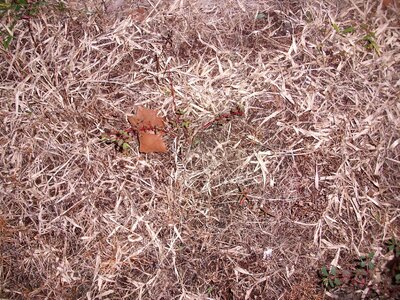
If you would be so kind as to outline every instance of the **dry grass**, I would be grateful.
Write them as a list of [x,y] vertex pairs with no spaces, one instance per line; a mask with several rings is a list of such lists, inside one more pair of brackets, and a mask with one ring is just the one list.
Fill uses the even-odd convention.
[[[320,266],[332,262],[340,266],[347,263],[346,258],[378,249],[388,237],[399,237],[400,153],[400,26],[398,9],[381,10],[375,1],[254,1],[246,0],[148,1],[138,4],[113,7],[95,2],[69,2],[67,12],[44,8],[37,18],[19,23],[16,28],[16,37],[9,51],[0,51],[1,146],[0,155],[0,297],[14,299],[205,299],[296,299],[296,290],[309,300],[324,294],[310,287]],[[121,129],[127,126],[126,118],[139,105],[159,109],[170,122],[168,138],[169,154],[141,155],[135,142],[129,155],[118,153],[112,146],[101,143],[98,138],[106,129]],[[246,114],[218,126],[203,126],[225,112],[240,105]],[[362,38],[369,31],[375,31],[380,54],[365,48]],[[177,109],[185,110],[183,118],[190,121],[189,131],[173,123]],[[353,34],[339,35],[330,25],[334,22],[342,28],[353,24],[357,30]],[[271,258],[263,253],[271,247]]]

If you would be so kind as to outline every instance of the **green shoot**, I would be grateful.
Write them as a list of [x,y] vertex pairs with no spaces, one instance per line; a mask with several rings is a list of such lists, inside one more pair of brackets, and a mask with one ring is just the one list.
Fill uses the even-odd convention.
[[362,40],[365,42],[365,47],[366,49],[375,51],[379,56],[381,52],[378,45],[376,42],[375,32],[370,32],[364,36]]

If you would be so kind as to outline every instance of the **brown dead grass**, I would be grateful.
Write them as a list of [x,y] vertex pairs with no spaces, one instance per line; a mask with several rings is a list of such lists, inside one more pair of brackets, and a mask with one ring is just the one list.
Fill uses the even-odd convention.
[[[348,258],[379,249],[386,238],[399,237],[400,153],[400,64],[399,15],[396,9],[381,10],[375,1],[222,1],[205,0],[201,1],[148,1],[111,9],[108,2],[69,2],[65,13],[47,9],[30,21],[32,36],[25,20],[15,28],[15,39],[10,50],[0,52],[1,182],[0,197],[0,296],[13,299],[215,299],[318,299],[323,293],[309,284],[316,281],[316,271],[324,264],[346,265]],[[169,121],[168,154],[139,154],[136,142],[129,155],[118,154],[112,146],[100,143],[99,136],[108,129],[124,129],[127,125],[127,118],[139,105],[160,110]],[[246,113],[219,126],[204,127],[220,113],[226,113],[238,104]],[[362,38],[369,31],[375,31],[381,54],[365,49]],[[182,118],[191,122],[188,131],[174,123],[177,109],[186,111]],[[358,31],[343,36],[333,31],[332,22],[342,27],[353,25]],[[266,256],[266,249],[272,249],[272,256]]]

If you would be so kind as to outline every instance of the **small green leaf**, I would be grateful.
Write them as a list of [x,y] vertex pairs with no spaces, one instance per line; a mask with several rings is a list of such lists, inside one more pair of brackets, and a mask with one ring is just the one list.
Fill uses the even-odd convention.
[[8,35],[3,41],[2,43],[4,48],[7,49],[8,49],[11,42],[13,38],[13,36],[12,35]]
[[335,287],[335,286],[334,282],[330,279],[329,280],[328,278],[329,284],[332,288]]
[[400,283],[400,273],[399,273],[395,275],[395,279],[397,285],[398,284]]
[[374,263],[373,262],[369,262],[368,267],[369,270],[373,270],[374,268]]
[[338,286],[342,284],[342,283],[339,278],[335,278],[334,281],[335,286]]
[[380,54],[380,50],[378,45],[375,40],[375,33],[373,32],[369,32],[368,34],[363,37],[363,39],[366,43],[365,48],[370,50],[374,50],[379,56]]
[[355,32],[356,29],[354,27],[350,26],[345,28],[342,30],[343,35],[344,34],[346,34]]
[[321,268],[321,272],[323,276],[328,277],[329,276],[326,266],[324,266]]
[[393,251],[395,247],[393,244],[390,244],[388,247],[388,249],[389,251]]
[[366,262],[365,261],[361,261],[360,264],[360,265],[362,268],[366,267]]
[[130,149],[130,145],[127,143],[123,143],[122,145],[122,149],[125,151],[129,149]]
[[17,12],[21,10],[23,8],[24,4],[16,3],[13,5],[13,9]]
[[66,8],[65,4],[61,1],[57,3],[57,8],[59,11],[63,12],[67,9]]
[[339,27],[336,23],[332,23],[332,26],[337,33],[340,33],[340,28]]
[[334,277],[336,274],[336,267],[334,266],[332,266],[330,272]]
[[129,137],[129,135],[126,131],[122,130],[121,131],[120,129],[119,134],[125,137]]
[[189,128],[190,124],[190,123],[191,122],[186,120],[182,122],[182,127],[187,128],[185,129]]
[[374,257],[375,253],[374,252],[370,252],[368,255],[369,259],[372,259]]

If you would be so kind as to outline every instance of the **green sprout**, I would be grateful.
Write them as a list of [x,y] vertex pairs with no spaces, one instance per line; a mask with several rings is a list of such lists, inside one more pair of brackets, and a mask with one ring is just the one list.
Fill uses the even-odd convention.
[[333,266],[328,270],[327,266],[323,266],[320,273],[322,278],[322,283],[326,289],[331,289],[335,288],[344,284],[351,284],[355,287],[364,289],[371,277],[371,271],[376,267],[373,261],[375,253],[371,252],[367,256],[363,256],[358,259],[356,267],[349,270],[339,270]]
[[128,132],[127,132],[123,130],[119,130],[114,134],[103,134],[99,140],[108,144],[113,144],[116,148],[119,151],[125,154],[127,154],[131,148],[130,144],[128,143],[133,140],[132,139]]
[[388,246],[388,251],[393,252],[395,255],[395,257],[400,257],[400,242],[395,239],[396,238],[391,238],[386,242],[387,248]]
[[323,266],[321,269],[322,281],[323,285],[328,289],[337,287],[338,286],[342,285],[342,283],[338,276],[336,267],[332,266],[328,272],[328,270],[326,266]]
[[186,129],[188,129],[190,125],[190,121],[186,120],[185,119],[182,123],[182,127]]
[[353,33],[357,30],[352,26],[347,26],[349,27],[345,27],[342,31],[343,34]]
[[394,254],[395,258],[393,259],[394,265],[393,264],[394,275],[393,280],[396,285],[400,284],[400,262],[399,264],[398,259],[400,256],[400,242],[395,239],[396,238],[390,238],[386,243],[387,249]]
[[365,45],[364,45],[366,49],[375,51],[379,56],[380,54],[380,50],[378,45],[376,41],[376,37],[374,32],[368,32],[363,38],[362,40],[365,42]]
[[180,116],[185,114],[186,112],[182,109],[178,109],[176,112],[177,115],[181,115]]
[[352,26],[343,27],[345,28],[341,29],[336,23],[332,23],[332,26],[337,33],[342,35],[345,36],[343,35],[354,33],[356,30],[356,28]]
[[341,31],[339,26],[335,23],[332,23],[332,26],[337,33],[341,33],[339,32]]
[[28,0],[15,0],[10,2],[3,0],[0,3],[0,19],[7,14],[11,19],[11,23],[4,25],[5,29],[0,31],[0,36],[2,40],[2,44],[5,49],[9,48],[11,42],[14,38],[13,32],[15,27],[18,22],[25,17],[30,17],[36,15],[38,12],[40,7],[46,4],[46,2],[42,1],[29,2]]

